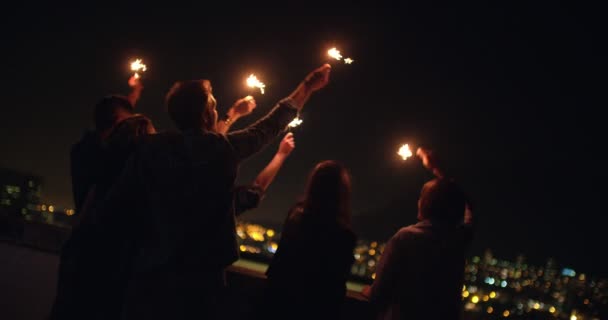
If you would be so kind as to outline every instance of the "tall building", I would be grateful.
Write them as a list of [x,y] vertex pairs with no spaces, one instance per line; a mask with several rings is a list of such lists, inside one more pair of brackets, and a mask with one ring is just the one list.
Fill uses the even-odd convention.
[[34,175],[22,173],[14,170],[0,168],[0,233],[5,236],[7,235],[12,236],[18,235],[22,230],[22,225],[23,217],[29,214],[35,213],[39,213],[42,181],[42,179]]

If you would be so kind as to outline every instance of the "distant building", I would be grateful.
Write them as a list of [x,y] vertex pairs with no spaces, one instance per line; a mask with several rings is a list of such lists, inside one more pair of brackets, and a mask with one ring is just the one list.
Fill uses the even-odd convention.
[[40,214],[41,189],[42,185],[42,178],[31,174],[22,173],[14,170],[0,168],[0,232],[4,235],[19,235],[22,231],[22,221],[25,216],[33,214]]

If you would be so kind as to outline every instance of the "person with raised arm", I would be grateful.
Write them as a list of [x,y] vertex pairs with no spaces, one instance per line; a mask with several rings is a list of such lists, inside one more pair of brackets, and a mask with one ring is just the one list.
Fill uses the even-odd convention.
[[465,263],[465,253],[472,240],[473,215],[471,206],[462,190],[446,172],[432,152],[421,148],[416,153],[425,167],[437,177],[423,185],[418,203],[418,223],[400,229],[388,242],[383,252],[376,271],[376,277],[371,287],[365,287],[362,293],[367,296],[375,309],[378,319],[462,319],[462,301],[461,296]]

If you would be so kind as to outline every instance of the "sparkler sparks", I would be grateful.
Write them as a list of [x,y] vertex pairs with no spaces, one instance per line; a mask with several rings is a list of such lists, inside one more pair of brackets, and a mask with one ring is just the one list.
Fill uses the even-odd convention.
[[263,83],[259,80],[257,78],[254,74],[252,74],[247,78],[246,82],[248,86],[253,88],[256,87],[260,89],[261,94],[265,94],[264,93],[265,84]]
[[413,155],[411,150],[408,144],[403,144],[405,145],[402,145],[397,153],[398,155],[402,157],[403,160],[406,160]]
[[328,50],[328,55],[333,58],[339,61],[342,59],[342,56],[339,50],[336,49],[338,48],[330,48],[332,49]]
[[300,125],[303,121],[304,120],[302,120],[298,117],[294,118],[288,125],[288,127],[293,128],[294,128]]
[[328,55],[332,58],[339,61],[343,61],[346,64],[352,64],[354,61],[355,60],[349,57],[342,59],[343,57],[339,50],[338,51],[335,47],[328,50]]
[[139,72],[145,72],[147,69],[147,67],[144,63],[143,65],[142,59],[137,59],[131,63],[131,70],[134,71],[134,77],[137,79],[141,78],[140,77]]

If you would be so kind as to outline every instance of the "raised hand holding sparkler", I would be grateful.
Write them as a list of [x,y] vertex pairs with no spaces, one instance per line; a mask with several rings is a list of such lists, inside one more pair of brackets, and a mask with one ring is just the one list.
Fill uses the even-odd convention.
[[139,72],[145,72],[147,69],[146,65],[142,63],[142,59],[135,59],[130,65],[131,70],[135,73],[129,78],[128,82],[129,86],[133,88],[131,93],[127,96],[132,105],[134,106],[139,98],[142,90],[143,90],[143,86],[141,82],[141,77]]
[[423,148],[418,148],[416,152],[416,155],[421,159],[424,166],[425,167],[431,171],[439,178],[443,178],[444,177],[444,173],[442,169],[440,169],[440,166],[436,158],[431,150],[427,150]]

